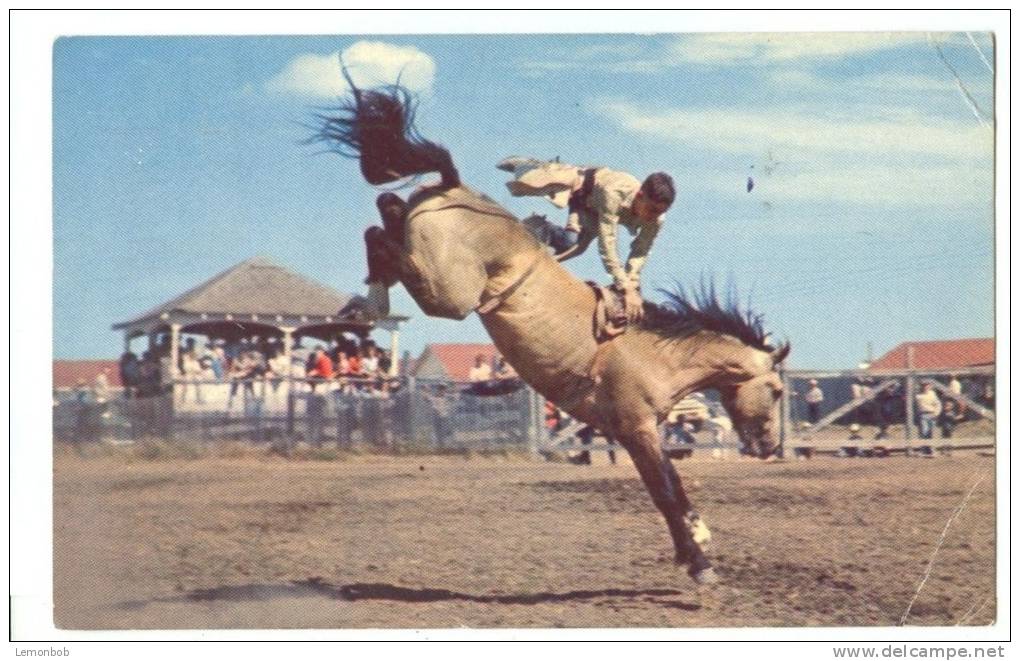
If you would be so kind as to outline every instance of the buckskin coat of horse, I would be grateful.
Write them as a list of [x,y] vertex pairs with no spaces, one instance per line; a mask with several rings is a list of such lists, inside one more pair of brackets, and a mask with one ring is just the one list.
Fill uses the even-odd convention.
[[609,341],[597,343],[592,325],[597,302],[594,289],[569,273],[506,209],[462,185],[448,150],[424,139],[414,130],[414,98],[399,85],[361,91],[348,79],[354,94],[334,113],[320,115],[316,139],[326,142],[333,151],[359,159],[364,178],[373,186],[428,172],[439,172],[442,184],[415,192],[406,203],[391,192],[380,195],[378,203],[384,227],[370,227],[365,236],[369,254],[370,278],[390,286],[400,281],[427,315],[460,320],[477,311],[495,344],[522,379],[571,416],[611,434],[627,450],[672,536],[678,564],[688,564],[688,574],[700,584],[716,582],[716,575],[702,547],[710,535],[688,498],[675,468],[662,451],[658,426],[672,406],[690,392],[716,388],[747,451],[766,458],[775,451],[779,400],[783,384],[775,368],[789,353],[789,344],[776,349],[767,344],[760,318],[739,310],[732,299],[721,305],[711,287],[704,287],[690,300],[682,292],[669,294],[666,305],[647,304],[644,322]]

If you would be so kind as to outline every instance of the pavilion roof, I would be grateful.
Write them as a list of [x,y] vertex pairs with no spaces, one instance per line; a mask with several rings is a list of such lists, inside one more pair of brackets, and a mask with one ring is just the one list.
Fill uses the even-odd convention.
[[177,314],[194,315],[207,315],[211,318],[229,315],[238,318],[272,318],[276,317],[320,319],[334,316],[353,298],[353,294],[343,293],[292,271],[264,257],[256,257],[240,263],[185,292],[128,320],[115,324],[113,329],[121,329],[147,321]]

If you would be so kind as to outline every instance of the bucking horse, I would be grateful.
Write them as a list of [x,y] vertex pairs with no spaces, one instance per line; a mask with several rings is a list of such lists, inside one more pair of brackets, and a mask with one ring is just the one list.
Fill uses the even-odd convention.
[[610,435],[627,450],[653,501],[665,519],[674,544],[677,561],[699,585],[718,581],[704,550],[709,531],[688,498],[674,466],[662,451],[659,426],[675,403],[693,392],[715,388],[747,452],[767,459],[777,448],[778,410],[783,385],[777,370],[791,346],[771,347],[760,316],[741,309],[732,293],[721,301],[710,284],[687,295],[682,288],[665,292],[663,304],[646,303],[642,322],[609,340],[598,337],[599,292],[567,271],[515,216],[488,198],[463,185],[448,149],[423,138],[415,128],[415,98],[399,84],[359,90],[344,70],[352,92],[335,108],[316,115],[315,140],[325,143],[330,151],[358,159],[365,181],[376,186],[428,173],[439,173],[440,183],[418,189],[406,201],[391,191],[382,193],[376,202],[383,222],[364,233],[369,257],[369,281],[389,287],[401,282],[426,315],[459,320],[477,312],[498,350],[528,384],[569,415]]

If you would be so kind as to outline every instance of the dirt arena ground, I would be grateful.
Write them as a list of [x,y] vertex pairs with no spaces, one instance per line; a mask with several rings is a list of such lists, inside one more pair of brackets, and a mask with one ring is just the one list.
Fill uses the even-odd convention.
[[967,501],[945,536],[931,572],[910,611],[909,625],[989,624],[995,617],[995,567],[994,458],[972,454],[930,458],[836,459],[779,462],[690,460],[677,462],[689,493],[714,533],[710,554],[722,579],[718,587],[701,591],[674,565],[665,527],[631,466],[583,466],[512,459],[429,457],[296,461],[260,456],[150,461],[113,456],[84,458],[58,451],[54,470],[55,622],[64,629],[223,628],[702,627],[896,625],[904,615],[950,515]]

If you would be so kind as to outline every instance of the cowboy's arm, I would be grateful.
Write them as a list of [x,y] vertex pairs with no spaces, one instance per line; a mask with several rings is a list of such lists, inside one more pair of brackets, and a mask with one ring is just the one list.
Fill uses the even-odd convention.
[[618,215],[614,212],[603,208],[599,213],[598,224],[597,228],[599,252],[606,271],[612,278],[615,285],[624,289],[628,282],[628,276],[620,262],[617,249]]
[[661,226],[661,217],[656,223],[643,225],[636,238],[632,241],[626,265],[626,275],[628,279],[634,286],[638,285],[640,278],[640,272],[646,262],[652,246]]

